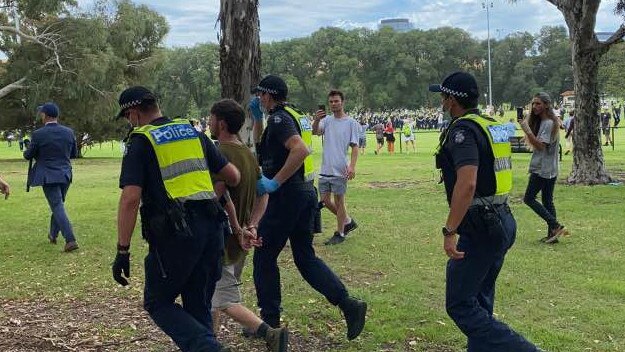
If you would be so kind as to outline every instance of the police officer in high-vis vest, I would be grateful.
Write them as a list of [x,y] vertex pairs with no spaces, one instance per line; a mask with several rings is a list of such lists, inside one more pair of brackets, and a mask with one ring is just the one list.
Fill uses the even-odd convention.
[[261,106],[269,114],[267,126],[262,135],[259,152],[263,174],[257,188],[259,194],[269,193],[268,206],[258,228],[258,236],[262,238],[263,246],[255,249],[253,261],[254,267],[254,281],[262,319],[270,326],[275,328],[280,326],[281,302],[280,277],[277,258],[289,239],[295,264],[303,277],[313,288],[325,296],[328,301],[342,310],[347,324],[347,336],[350,340],[356,338],[361,332],[364,326],[367,306],[365,302],[350,297],[343,283],[321,259],[316,256],[313,247],[313,224],[318,205],[316,192],[313,186],[313,168],[311,156],[312,126],[303,114],[286,102],[288,90],[286,83],[279,76],[269,75],[263,78],[255,90],[260,99]]
[[[224,212],[215,200],[210,172],[220,175],[230,185],[236,185],[241,177],[238,170],[223,157],[206,135],[198,133],[188,120],[176,119],[172,120],[162,116],[154,94],[144,87],[132,87],[124,90],[119,99],[121,110],[118,116],[127,118],[134,128],[130,134],[122,165],[120,179],[121,194],[118,213],[118,234],[117,253],[112,269],[114,279],[121,285],[128,285],[131,235],[140,209],[142,234],[149,244],[149,252],[145,259],[144,307],[156,324],[169,335],[182,351],[230,351],[217,342],[213,331],[210,310],[211,298],[221,273],[221,260],[224,244],[223,232]],[[182,306],[176,303],[177,296],[181,296]]]
[[442,84],[431,85],[429,91],[441,93],[443,110],[449,112],[452,118],[450,125],[442,134],[436,157],[437,167],[441,170],[450,209],[446,223],[441,227],[444,240],[444,249],[448,257],[446,280],[446,311],[468,339],[467,350],[471,352],[493,352],[510,351],[521,352],[538,350],[534,345],[493,316],[496,279],[502,267],[506,253],[514,243],[516,234],[516,223],[508,205],[508,197],[512,186],[511,149],[507,133],[502,125],[489,117],[481,115],[477,107],[479,93],[475,77],[465,72],[455,72],[446,77]]

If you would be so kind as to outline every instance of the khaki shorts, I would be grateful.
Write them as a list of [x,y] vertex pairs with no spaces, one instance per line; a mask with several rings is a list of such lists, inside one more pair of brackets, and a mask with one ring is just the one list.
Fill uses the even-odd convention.
[[245,257],[243,257],[238,262],[228,265],[223,265],[221,279],[217,282],[214,294],[212,298],[212,310],[223,310],[235,305],[242,303],[242,296],[239,287],[241,283],[240,279],[242,270],[245,263]]

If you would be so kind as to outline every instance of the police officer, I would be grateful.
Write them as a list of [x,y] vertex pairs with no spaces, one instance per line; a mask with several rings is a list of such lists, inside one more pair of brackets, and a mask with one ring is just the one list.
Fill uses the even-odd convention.
[[313,247],[313,228],[314,218],[317,211],[317,196],[312,183],[313,172],[310,145],[312,138],[312,130],[309,122],[299,111],[286,102],[288,91],[286,83],[279,76],[267,75],[255,89],[259,96],[261,105],[269,114],[268,122],[261,139],[260,152],[261,165],[263,174],[257,188],[259,194],[269,193],[268,207],[258,227],[258,236],[262,238],[263,246],[255,249],[253,261],[254,269],[254,281],[262,319],[270,326],[275,328],[280,325],[281,302],[280,277],[277,259],[287,240],[290,241],[295,264],[304,279],[316,290],[324,295],[328,301],[342,310],[347,324],[347,336],[350,340],[356,338],[361,332],[365,324],[366,303],[350,297],[344,285],[325,263],[315,255]]
[[446,281],[446,311],[468,339],[467,348],[469,352],[510,351],[521,352],[538,350],[533,344],[493,317],[496,279],[502,267],[506,253],[515,241],[516,223],[508,205],[508,195],[512,186],[511,149],[505,127],[490,117],[481,115],[477,107],[479,95],[477,84],[473,76],[465,72],[455,72],[446,77],[441,85],[430,85],[429,91],[441,93],[443,110],[449,112],[452,117],[451,125],[441,134],[441,140],[436,156],[437,167],[441,169],[450,210],[442,231],[444,238],[444,249],[448,257]]
[[[213,331],[210,310],[210,301],[221,272],[221,260],[223,249],[223,209],[216,203],[209,170],[223,178],[228,185],[236,185],[241,177],[238,170],[223,157],[206,135],[198,133],[188,120],[176,119],[172,120],[162,116],[154,94],[144,87],[132,87],[125,90],[119,99],[121,110],[118,116],[124,116],[135,128],[131,133],[122,164],[120,179],[121,194],[118,213],[118,236],[117,253],[112,269],[114,279],[123,286],[128,284],[129,271],[130,243],[140,204],[142,233],[149,244],[149,252],[145,259],[144,307],[156,324],[171,337],[182,351],[229,351],[216,341]],[[174,302],[181,295],[182,306]]]

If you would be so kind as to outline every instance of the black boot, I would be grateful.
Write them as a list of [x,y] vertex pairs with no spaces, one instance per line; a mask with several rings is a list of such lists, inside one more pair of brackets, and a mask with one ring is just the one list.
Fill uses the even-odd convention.
[[339,307],[342,311],[344,315],[346,321],[347,327],[347,336],[348,340],[352,340],[359,336],[362,331],[363,330],[366,318],[367,305],[366,302],[350,297],[346,297],[340,304],[339,302]]

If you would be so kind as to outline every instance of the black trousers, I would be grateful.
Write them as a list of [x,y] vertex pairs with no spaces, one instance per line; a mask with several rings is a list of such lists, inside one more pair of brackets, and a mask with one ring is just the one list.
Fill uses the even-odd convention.
[[[536,174],[532,173],[530,175],[524,198],[524,203],[526,204],[547,223],[549,231],[559,227],[560,225],[557,220],[555,206],[553,202],[553,195],[557,177],[549,179],[544,178]],[[539,191],[541,195],[542,204],[535,199]]]
[[502,268],[507,251],[514,244],[516,236],[516,222],[507,205],[499,205],[489,212],[473,208],[466,215],[458,230],[460,236],[457,250],[465,252],[465,258],[458,260],[450,259],[447,264],[446,281],[446,309],[448,314],[460,329],[467,337],[467,352],[474,352],[537,352],[538,350],[532,343],[493,316],[496,280]]
[[[183,351],[219,351],[221,347],[214,335],[211,316],[211,299],[214,292],[216,283],[221,278],[221,265],[224,245],[222,221],[207,215],[206,211],[198,210],[189,212],[189,224],[193,236],[177,236],[163,237],[150,241],[150,249],[145,261],[144,307],[154,321],[177,345]],[[175,303],[177,296],[181,296],[182,305]]]
[[285,185],[270,195],[267,209],[259,225],[258,234],[263,240],[263,246],[255,249],[253,261],[254,271],[253,273],[257,296],[262,318],[269,326],[276,327],[280,325],[281,300],[280,273],[277,263],[277,258],[289,239],[295,264],[301,275],[314,289],[322,294],[332,305],[337,305],[349,295],[342,282],[324,262],[316,256],[313,246],[313,229],[314,215],[317,211],[317,195],[311,183],[298,185]]

